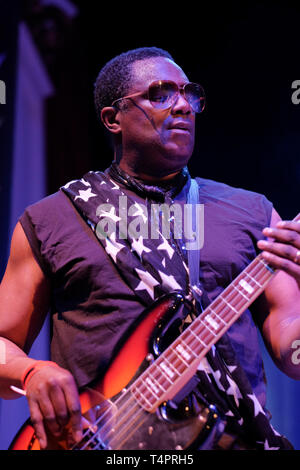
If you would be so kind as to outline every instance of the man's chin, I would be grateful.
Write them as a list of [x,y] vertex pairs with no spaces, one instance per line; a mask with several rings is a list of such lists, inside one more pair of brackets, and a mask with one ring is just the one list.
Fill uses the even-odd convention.
[[192,153],[190,152],[182,152],[181,148],[176,150],[177,151],[173,151],[166,153],[162,162],[161,161],[161,165],[172,170],[179,170],[186,166],[188,163],[191,157]]

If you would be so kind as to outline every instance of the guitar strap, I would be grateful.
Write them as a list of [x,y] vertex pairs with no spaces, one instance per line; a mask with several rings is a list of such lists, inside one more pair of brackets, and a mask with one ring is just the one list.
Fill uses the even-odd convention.
[[[200,265],[200,248],[194,250],[187,250],[188,263],[189,273],[190,285],[197,300],[200,300],[203,291],[200,287],[199,273]],[[196,209],[199,203],[199,188],[197,183],[195,179],[191,179],[189,191],[187,197],[187,203],[192,205],[193,209],[192,214],[192,231],[195,232],[197,228],[196,220],[197,216]]]
[[[201,311],[205,310],[204,309],[204,305],[208,306],[209,302],[207,295],[203,286],[200,280],[200,254],[201,248],[199,247],[194,250],[191,249],[187,250],[187,254],[189,274],[190,286],[193,296],[196,302],[199,306]],[[198,225],[197,220],[198,215],[199,197],[199,187],[195,179],[191,179],[190,187],[187,196],[187,203],[192,206],[192,232],[195,233],[197,229]]]

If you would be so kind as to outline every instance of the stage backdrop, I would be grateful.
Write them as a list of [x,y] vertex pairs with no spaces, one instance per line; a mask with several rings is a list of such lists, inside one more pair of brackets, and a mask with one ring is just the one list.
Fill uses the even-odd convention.
[[[45,154],[44,117],[44,101],[53,92],[53,88],[29,32],[24,24],[20,24],[18,35],[18,63],[16,75],[15,117],[14,122],[11,173],[7,172],[6,176],[9,182],[10,193],[9,238],[18,219],[25,207],[45,196],[46,192]],[[16,400],[0,400],[0,450],[7,449],[13,437],[18,429],[29,416],[26,399],[22,398]],[[31,351],[31,355],[39,359],[49,359],[49,328],[47,322],[44,326]],[[3,257],[7,257],[8,249]],[[8,153],[4,157],[9,158]]]

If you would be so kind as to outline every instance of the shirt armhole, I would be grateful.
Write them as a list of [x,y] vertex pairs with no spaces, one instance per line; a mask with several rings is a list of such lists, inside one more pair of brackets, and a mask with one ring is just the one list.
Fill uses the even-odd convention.
[[25,211],[19,219],[19,221],[23,229],[27,239],[29,243],[34,257],[44,274],[45,274],[48,278],[51,274],[50,270],[41,254],[41,243],[38,239],[36,235],[34,226],[30,218],[29,214]]

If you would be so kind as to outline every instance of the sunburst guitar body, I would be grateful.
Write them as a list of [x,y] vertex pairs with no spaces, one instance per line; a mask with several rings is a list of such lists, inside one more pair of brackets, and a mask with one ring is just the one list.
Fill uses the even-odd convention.
[[[72,441],[71,434],[68,428],[58,441],[49,434],[48,439],[48,450],[147,450],[151,449],[168,450],[177,450],[205,446],[220,419],[216,409],[213,405],[204,405],[191,392],[178,404],[171,399],[186,385],[196,372],[199,361],[194,358],[188,345],[175,339],[185,334],[182,329],[187,312],[187,304],[181,293],[171,293],[157,300],[152,307],[144,311],[139,320],[133,327],[132,332],[120,346],[104,377],[80,392],[81,409],[85,424],[82,442],[76,443]],[[29,418],[20,430],[10,446],[10,450],[41,450],[33,427]]]

